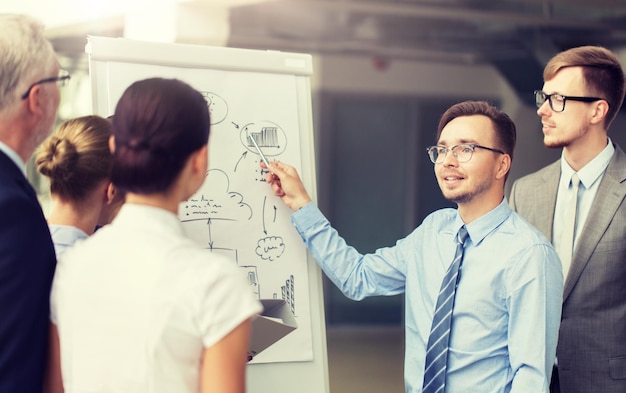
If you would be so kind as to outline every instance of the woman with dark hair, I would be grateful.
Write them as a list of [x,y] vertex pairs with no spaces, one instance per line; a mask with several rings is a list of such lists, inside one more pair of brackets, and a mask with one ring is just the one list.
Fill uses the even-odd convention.
[[126,193],[126,201],[115,220],[85,241],[68,250],[58,265],[52,295],[53,322],[57,325],[61,348],[63,382],[66,392],[222,392],[243,393],[245,389],[245,371],[251,319],[262,308],[248,287],[243,275],[233,263],[201,248],[185,236],[177,216],[179,204],[198,191],[207,173],[210,120],[206,101],[200,93],[179,80],[154,78],[136,82],[126,89],[117,105],[113,121],[111,144],[113,152],[112,182]]

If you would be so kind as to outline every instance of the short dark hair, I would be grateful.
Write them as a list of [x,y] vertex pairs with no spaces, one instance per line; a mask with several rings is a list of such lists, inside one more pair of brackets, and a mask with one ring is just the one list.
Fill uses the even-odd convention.
[[190,155],[207,144],[210,130],[210,117],[206,100],[201,93],[182,81],[175,79],[152,78],[135,82],[127,88],[118,102],[112,121],[112,132],[115,138],[115,147],[111,179],[114,184],[123,191],[141,194],[149,194],[168,190],[181,171]]
[[487,117],[491,120],[495,132],[497,148],[503,151],[510,156],[512,161],[516,142],[516,126],[509,116],[486,101],[465,101],[456,104],[447,109],[442,116],[439,123],[437,133],[437,141],[441,135],[443,128],[451,121],[458,117],[478,115],[482,115]]
[[551,80],[562,69],[568,67],[583,67],[583,77],[588,90],[587,94],[596,95],[606,100],[609,104],[609,109],[606,116],[605,125],[607,129],[618,114],[624,99],[624,93],[625,79],[623,70],[617,57],[614,53],[604,47],[596,46],[581,46],[561,52],[554,56],[548,63],[544,69],[543,77],[545,82]]

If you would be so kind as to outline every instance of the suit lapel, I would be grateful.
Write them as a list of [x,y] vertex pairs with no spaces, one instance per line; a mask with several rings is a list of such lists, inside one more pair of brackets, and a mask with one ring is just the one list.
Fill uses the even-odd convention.
[[[38,202],[37,196],[35,191],[32,186],[22,172],[16,165],[4,152],[0,151],[0,169],[8,179],[12,179],[9,181],[14,181],[18,185],[26,192],[29,197]],[[3,184],[2,187],[6,187],[11,185]]]
[[568,276],[565,281],[564,292],[564,301],[567,299],[594,251],[626,195],[626,155],[617,145],[614,155],[610,162],[602,179],[588,215],[587,221],[584,225],[577,244]]
[[537,202],[535,206],[536,210],[537,218],[535,221],[538,229],[552,242],[552,231],[557,192],[560,176],[560,162],[558,161],[546,168],[541,177],[543,181],[536,190],[536,195],[535,195]]

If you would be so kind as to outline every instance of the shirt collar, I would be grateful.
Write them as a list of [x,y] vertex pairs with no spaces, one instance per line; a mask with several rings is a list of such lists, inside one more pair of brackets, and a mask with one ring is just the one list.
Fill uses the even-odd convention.
[[478,245],[486,236],[498,227],[511,215],[512,211],[508,204],[507,199],[503,198],[502,202],[496,207],[484,215],[468,224],[464,224],[458,213],[453,227],[457,233],[461,226],[466,225],[469,237],[474,245]]
[[69,246],[73,245],[77,240],[89,238],[87,234],[79,228],[71,226],[51,224],[49,227],[50,231],[53,236],[54,242],[62,245]]
[[171,212],[161,208],[147,205],[129,203],[125,203],[121,208],[112,224],[130,227],[140,228],[149,228],[156,231],[165,231],[169,233],[174,233],[184,236],[184,231],[180,221],[176,215]]
[[[579,178],[585,189],[588,189],[599,179],[606,169],[615,151],[612,141],[608,138],[607,146],[593,159],[577,172]],[[574,171],[567,162],[562,153],[561,160],[561,175],[560,186],[563,187],[568,188],[571,177]]]
[[26,178],[26,167],[20,156],[6,144],[0,141],[0,151],[4,152],[16,165],[21,171],[24,175]]

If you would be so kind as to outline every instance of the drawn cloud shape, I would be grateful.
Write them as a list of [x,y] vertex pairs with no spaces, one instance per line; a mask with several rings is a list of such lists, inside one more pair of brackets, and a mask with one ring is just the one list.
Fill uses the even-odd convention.
[[282,237],[273,236],[259,239],[255,252],[264,260],[273,261],[279,258],[283,254],[285,247]]
[[207,172],[207,176],[201,188],[190,198],[181,204],[179,216],[181,221],[188,221],[206,219],[216,219],[236,221],[249,220],[252,216],[252,209],[244,200],[242,194],[235,192],[229,191],[230,181],[227,174],[223,171],[219,169],[212,169]]

